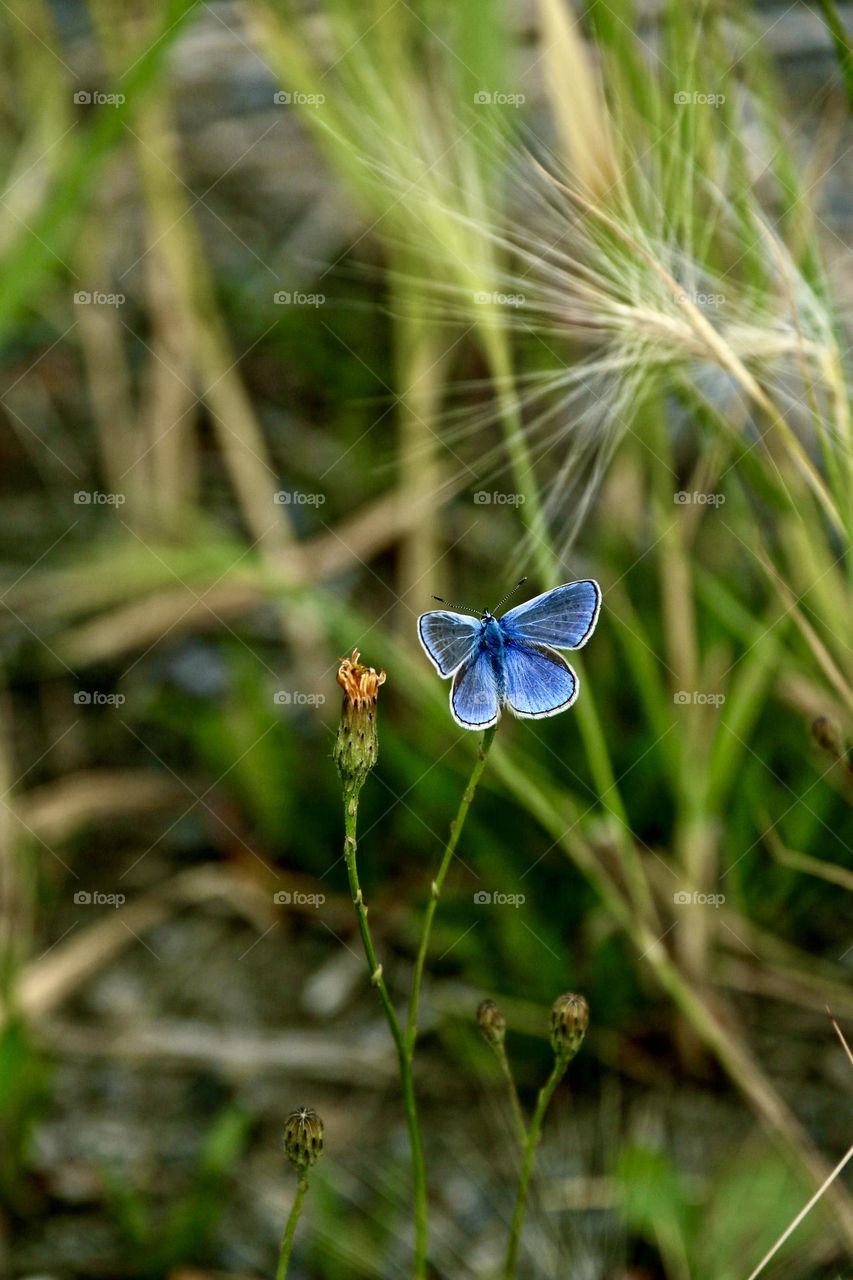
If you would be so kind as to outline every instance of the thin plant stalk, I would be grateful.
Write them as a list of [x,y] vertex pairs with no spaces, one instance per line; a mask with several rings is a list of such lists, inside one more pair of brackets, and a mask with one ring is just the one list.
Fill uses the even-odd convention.
[[292,1250],[296,1227],[303,1208],[303,1204],[308,1188],[308,1181],[307,1172],[299,1177],[295,1198],[288,1217],[281,1243],[276,1273],[276,1280],[285,1280]]
[[457,847],[465,821],[486,763],[495,732],[494,726],[484,731],[473,768],[459,805],[456,816],[451,825],[449,838],[437,873],[432,883],[430,898],[426,909],[412,983],[405,1040],[407,1056],[410,1062],[413,1056],[417,1032],[417,1023],[422,982],[433,922],[442,888]]
[[513,1074],[504,1044],[496,1045],[494,1051],[507,1087],[515,1128],[522,1150],[525,1149],[527,1134],[525,1122]]
[[426,1274],[427,1224],[427,1196],[425,1163],[417,1112],[411,1053],[408,1049],[401,1024],[391,1001],[376,952],[368,922],[368,909],[361,890],[357,866],[357,820],[360,785],[344,785],[345,836],[344,855],[352,900],[356,910],[360,933],[372,984],[376,988],[397,1052],[403,1099],[411,1153],[414,1201],[415,1253],[413,1272],[414,1280],[424,1280]]
[[849,103],[853,108],[853,51],[851,51],[851,44],[836,4],[834,0],[819,0],[825,22],[831,36],[837,61],[842,74]]
[[522,1165],[508,1243],[503,1276],[505,1280],[513,1280],[516,1270],[521,1234],[537,1147],[540,1141],[542,1124],[552,1097],[566,1071],[567,1063],[558,1058],[547,1081],[539,1091],[535,1109],[525,1137]]

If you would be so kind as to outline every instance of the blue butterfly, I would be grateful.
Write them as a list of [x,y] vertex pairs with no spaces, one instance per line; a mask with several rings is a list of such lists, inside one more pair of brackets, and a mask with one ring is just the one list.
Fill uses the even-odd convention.
[[602,594],[596,581],[582,580],[556,587],[516,607],[498,619],[488,610],[479,617],[448,611],[429,611],[418,619],[419,636],[425,652],[442,678],[452,678],[450,706],[454,720],[465,729],[478,730],[496,725],[504,706],[518,717],[536,719],[554,715],[570,707],[578,696],[578,680],[570,665],[556,649],[578,649],[586,643],[597,624]]

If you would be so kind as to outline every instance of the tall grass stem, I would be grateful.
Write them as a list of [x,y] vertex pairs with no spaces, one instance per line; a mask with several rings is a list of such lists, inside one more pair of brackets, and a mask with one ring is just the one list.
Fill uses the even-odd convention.
[[494,725],[483,733],[474,765],[455,817],[450,828],[450,835],[437,872],[432,883],[430,897],[425,914],[413,978],[406,1032],[406,1051],[411,1061],[417,1036],[417,1023],[424,968],[428,951],[433,921],[444,882],[456,851],[463,827],[480,779],[484,770],[495,731]]

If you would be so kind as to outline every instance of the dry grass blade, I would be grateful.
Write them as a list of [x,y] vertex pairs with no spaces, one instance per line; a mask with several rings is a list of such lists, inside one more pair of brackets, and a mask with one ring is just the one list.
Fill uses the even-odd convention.
[[580,18],[570,19],[571,9],[556,0],[539,0],[544,66],[550,101],[565,158],[583,188],[592,195],[605,195],[617,184],[618,164],[608,126],[608,117],[602,87],[593,68],[589,49],[580,32]]
[[749,1276],[747,1280],[755,1280],[835,1181],[853,1156],[853,1146],[851,1146],[812,1197],[798,1214]]

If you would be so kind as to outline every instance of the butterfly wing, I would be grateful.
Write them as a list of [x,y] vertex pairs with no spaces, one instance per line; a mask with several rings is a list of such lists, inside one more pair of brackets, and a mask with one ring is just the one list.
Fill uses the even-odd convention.
[[471,616],[445,611],[431,611],[420,616],[418,620],[418,632],[421,643],[428,657],[442,677],[449,678],[471,654],[475,648],[482,626],[480,620]]
[[573,670],[561,654],[545,645],[510,640],[505,646],[503,656],[504,686],[504,700],[516,717],[537,719],[552,716],[570,707],[578,696],[578,680]]
[[530,643],[536,645],[550,645],[565,649],[576,649],[582,647],[590,637],[597,622],[601,601],[601,590],[594,580],[582,580],[560,586],[542,594],[509,611],[499,621],[506,639]]
[[484,649],[479,649],[460,665],[453,678],[450,699],[451,712],[455,721],[465,729],[484,729],[496,724],[500,713],[500,704],[496,679],[491,655]]

